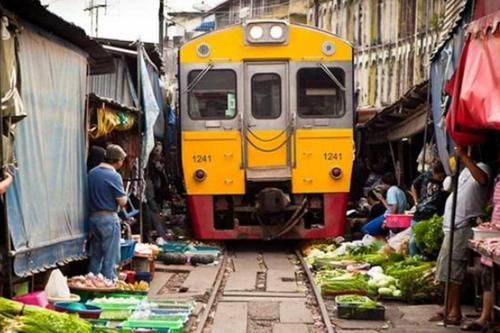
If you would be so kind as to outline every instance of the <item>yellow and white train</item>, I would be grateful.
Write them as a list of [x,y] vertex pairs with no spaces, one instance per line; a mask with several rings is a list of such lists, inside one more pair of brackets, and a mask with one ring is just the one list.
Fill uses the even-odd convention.
[[229,27],[203,35],[184,44],[179,51],[179,82],[182,166],[192,224],[197,237],[201,239],[231,239],[322,238],[343,234],[353,159],[353,47],[346,41],[329,33],[312,27],[271,20],[257,20]]

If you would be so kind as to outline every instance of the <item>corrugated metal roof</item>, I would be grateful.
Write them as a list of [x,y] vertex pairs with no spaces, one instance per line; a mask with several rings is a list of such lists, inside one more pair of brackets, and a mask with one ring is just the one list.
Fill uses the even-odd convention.
[[444,46],[446,42],[450,39],[454,31],[458,26],[462,20],[465,9],[469,0],[447,0],[445,4],[445,16],[438,43],[431,55],[430,59],[433,60]]
[[93,75],[89,77],[89,84],[88,91],[95,94],[100,97],[111,99],[121,105],[132,107],[136,106],[133,96],[137,95],[131,90],[132,84],[127,66],[123,59],[117,57],[115,60],[115,67],[116,69],[113,73],[100,75]]

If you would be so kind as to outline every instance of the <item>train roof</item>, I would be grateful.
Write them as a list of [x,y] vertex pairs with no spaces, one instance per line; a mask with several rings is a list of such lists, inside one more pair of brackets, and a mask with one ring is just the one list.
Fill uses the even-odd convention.
[[[185,43],[180,49],[180,63],[235,62],[254,59],[286,59],[294,61],[352,61],[353,55],[353,45],[342,38],[327,31],[307,25],[288,23],[289,42],[281,44],[250,44],[245,41],[245,25],[250,23],[283,22],[274,20],[254,20],[245,23],[228,26],[199,36]],[[206,45],[210,50],[208,56],[200,57],[197,50],[200,45]],[[334,52],[328,55],[321,51],[326,42],[334,45]],[[294,40],[301,40],[307,43],[295,43]]]

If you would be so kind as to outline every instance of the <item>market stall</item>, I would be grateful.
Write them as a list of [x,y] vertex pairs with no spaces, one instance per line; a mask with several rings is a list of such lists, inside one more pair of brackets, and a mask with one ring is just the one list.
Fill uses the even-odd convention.
[[[316,282],[325,297],[335,297],[338,318],[383,320],[383,301],[396,301],[414,303],[434,301],[439,295],[440,288],[434,281],[434,261],[443,238],[442,232],[436,232],[442,229],[442,218],[435,216],[430,219],[419,223],[420,227],[416,234],[417,243],[423,255],[411,257],[408,252],[409,233],[404,231],[388,240],[388,242],[378,240],[370,236],[366,236],[361,240],[357,241],[327,244],[317,244],[304,247],[303,252],[315,275]],[[353,307],[361,311],[361,316]],[[366,313],[367,309],[371,309],[371,313]]]
[[[59,333],[124,332],[143,331],[165,333],[181,333],[187,331],[197,302],[187,297],[173,296],[169,294],[164,297],[150,297],[150,283],[154,275],[154,266],[149,266],[150,259],[161,261],[166,264],[172,264],[172,258],[184,257],[183,263],[178,261],[174,264],[206,265],[205,264],[217,265],[221,252],[221,248],[188,242],[170,242],[160,247],[154,245],[138,243],[130,254],[128,248],[122,251],[122,260],[131,255],[127,270],[121,270],[118,280],[109,280],[100,275],[89,274],[66,278],[58,269],[52,272],[44,291],[39,291],[19,296],[12,300],[0,298],[0,326],[3,332],[22,333],[45,332]],[[143,258],[149,265],[144,265]]]

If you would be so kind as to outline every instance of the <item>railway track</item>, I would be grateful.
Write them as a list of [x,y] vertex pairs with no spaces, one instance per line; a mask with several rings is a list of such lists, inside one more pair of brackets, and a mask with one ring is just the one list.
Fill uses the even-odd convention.
[[205,308],[196,325],[191,331],[195,333],[220,333],[224,332],[239,333],[334,333],[335,331],[328,315],[325,303],[318,289],[313,282],[313,277],[300,251],[286,244],[266,243],[233,244],[228,243],[211,293]]

